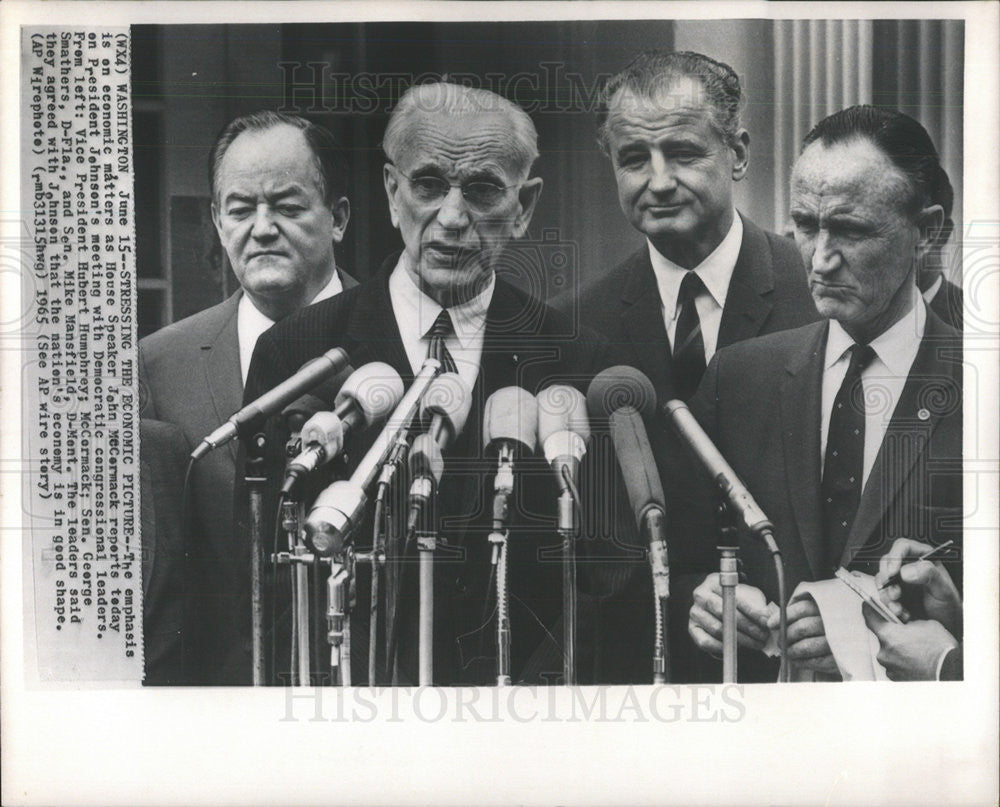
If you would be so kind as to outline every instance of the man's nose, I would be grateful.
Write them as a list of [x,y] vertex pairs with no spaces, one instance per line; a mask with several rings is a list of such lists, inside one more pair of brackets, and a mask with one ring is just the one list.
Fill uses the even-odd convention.
[[464,229],[469,223],[469,213],[466,201],[459,186],[452,186],[442,201],[438,210],[437,219],[440,225],[447,229]]
[[676,187],[676,177],[671,163],[661,154],[653,152],[650,162],[649,190],[658,193],[667,193],[673,191]]
[[826,232],[820,231],[814,242],[811,264],[812,271],[819,273],[830,273],[840,269],[842,262],[842,257],[839,249]]
[[258,240],[266,240],[276,237],[277,233],[277,228],[274,215],[270,208],[265,205],[260,205],[256,209],[253,219],[251,231],[251,236]]

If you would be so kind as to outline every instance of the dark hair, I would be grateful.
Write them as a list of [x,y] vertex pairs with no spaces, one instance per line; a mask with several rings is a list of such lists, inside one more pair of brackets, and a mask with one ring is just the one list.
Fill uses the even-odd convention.
[[857,105],[837,112],[820,121],[805,137],[802,146],[803,150],[818,139],[828,146],[858,138],[868,139],[885,154],[897,169],[903,173],[910,188],[910,197],[905,204],[911,216],[930,205],[939,204],[944,208],[946,218],[950,218],[954,197],[954,193],[949,178],[940,164],[937,151],[928,133],[918,121],[896,110],[880,108],[868,105]]
[[347,161],[342,146],[328,129],[299,116],[267,110],[263,110],[238,117],[226,125],[218,137],[210,153],[209,166],[209,178],[212,200],[216,197],[218,175],[224,156],[235,139],[244,132],[262,132],[281,125],[289,125],[301,131],[315,158],[322,185],[324,201],[329,205],[346,192],[348,177]]
[[741,125],[741,108],[744,100],[739,78],[730,66],[699,53],[647,50],[638,54],[626,68],[608,80],[602,88],[598,101],[597,114],[598,139],[604,149],[608,150],[608,134],[607,129],[610,104],[619,90],[628,89],[640,97],[652,100],[659,91],[684,76],[696,79],[701,83],[707,100],[713,110],[712,123],[717,132],[728,145],[735,146]]

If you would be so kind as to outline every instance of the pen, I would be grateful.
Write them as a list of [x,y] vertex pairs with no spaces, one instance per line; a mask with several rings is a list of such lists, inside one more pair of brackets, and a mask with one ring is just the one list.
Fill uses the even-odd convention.
[[[942,556],[954,543],[954,540],[949,540],[936,547],[920,556],[915,562],[926,560],[935,560]],[[903,582],[898,570],[877,590],[881,591],[891,585],[901,585]]]

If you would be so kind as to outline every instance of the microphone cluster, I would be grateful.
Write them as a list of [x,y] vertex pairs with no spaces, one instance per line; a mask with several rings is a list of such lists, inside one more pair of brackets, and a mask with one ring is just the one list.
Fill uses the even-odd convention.
[[[349,478],[334,481],[316,497],[302,526],[302,535],[310,550],[323,557],[341,556],[364,519],[371,489],[379,475],[386,481],[408,454],[409,487],[406,526],[408,542],[429,516],[445,469],[445,455],[465,428],[472,404],[472,391],[456,372],[441,373],[441,362],[428,357],[408,389],[392,366],[374,361],[354,371],[344,350],[336,348],[307,363],[290,378],[242,408],[203,440],[191,455],[192,461],[238,437],[243,438],[261,428],[265,419],[282,412],[290,431],[299,430],[301,451],[288,463],[280,494],[288,498],[301,480],[341,454],[349,436],[385,424]],[[535,395],[516,385],[498,389],[486,400],[482,424],[482,447],[486,456],[496,459],[492,543],[505,543],[516,460],[540,450],[556,476],[559,489],[558,530],[564,537],[564,588],[575,575],[572,542],[581,508],[576,482],[591,438],[591,418],[606,422],[638,532],[648,541],[648,557],[658,609],[670,597],[665,498],[645,423],[659,416],[671,424],[743,525],[777,553],[771,523],[683,402],[670,401],[658,408],[654,387],[645,375],[632,367],[618,366],[603,371],[590,382],[586,396],[570,385],[551,385]],[[660,645],[654,662],[655,680],[662,680],[665,663]],[[657,610],[659,642],[662,638],[662,612]],[[567,636],[570,640],[576,627],[569,626]],[[563,606],[576,602],[569,596]]]

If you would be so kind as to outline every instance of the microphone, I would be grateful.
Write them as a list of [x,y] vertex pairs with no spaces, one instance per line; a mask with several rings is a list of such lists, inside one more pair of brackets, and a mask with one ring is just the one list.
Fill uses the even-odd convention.
[[649,544],[649,560],[652,572],[655,595],[664,600],[669,596],[669,565],[664,521],[665,517],[664,494],[644,423],[638,411],[630,406],[624,406],[614,411],[610,417],[611,435],[620,469],[639,531],[647,533]]
[[318,412],[329,410],[333,407],[337,395],[349,377],[355,372],[355,368],[349,364],[333,377],[326,379],[307,393],[302,395],[284,407],[281,411],[281,417],[285,420],[286,429],[291,435],[298,436],[307,420]]
[[522,388],[513,385],[496,390],[486,402],[483,419],[483,446],[488,452],[498,454],[506,452],[522,451],[533,452],[536,446],[538,419],[538,408],[535,397]]
[[679,400],[670,400],[663,406],[662,413],[670,419],[677,433],[709,475],[719,490],[751,533],[765,541],[773,554],[779,553],[773,537],[773,525],[758,505],[737,475],[699,424],[685,403]]
[[577,478],[581,461],[586,452],[590,433],[590,425],[585,398],[576,388],[566,385],[552,385],[537,395],[538,423],[538,438],[546,459],[555,473],[561,493],[559,504],[559,531],[573,531],[575,527],[573,503],[573,483]]
[[400,436],[409,430],[419,410],[420,400],[440,368],[440,362],[429,357],[424,362],[413,383],[402,397],[389,419],[387,424],[356,468],[350,479],[336,481],[321,492],[315,501],[303,527],[307,544],[322,557],[340,553],[361,521],[367,501],[366,489],[372,484]]
[[395,369],[383,362],[371,362],[352,373],[337,393],[333,411],[317,411],[301,428],[301,443],[306,447],[288,466],[282,492],[288,494],[300,478],[327,463],[341,452],[346,435],[357,429],[371,426],[385,418],[398,404],[403,395],[403,383]]
[[224,423],[204,438],[191,455],[192,461],[197,460],[214,449],[229,442],[255,425],[262,419],[278,411],[284,406],[326,379],[341,371],[348,365],[349,357],[342,348],[334,348],[307,362],[293,375],[239,410]]
[[[513,385],[496,390],[486,402],[483,419],[483,446],[486,453],[496,455],[498,463],[494,484],[493,533],[500,536],[504,531],[508,515],[509,499],[513,492],[513,463],[516,455],[525,452],[533,452],[536,446],[538,419],[538,406],[535,397],[522,388]],[[494,557],[496,556],[498,543],[494,543]]]
[[433,496],[442,475],[444,466],[443,454],[463,430],[472,404],[472,395],[467,385],[457,373],[443,373],[434,379],[424,395],[421,406],[421,421],[431,421],[428,430],[415,438],[410,451],[408,464],[411,481],[409,496],[409,511],[407,535],[411,536],[426,506]]
[[635,368],[623,364],[605,369],[596,376],[589,385],[586,398],[588,411],[595,417],[607,418],[617,409],[627,406],[634,408],[643,418],[649,418],[655,414],[657,398],[655,390],[647,376]]

